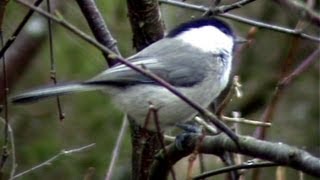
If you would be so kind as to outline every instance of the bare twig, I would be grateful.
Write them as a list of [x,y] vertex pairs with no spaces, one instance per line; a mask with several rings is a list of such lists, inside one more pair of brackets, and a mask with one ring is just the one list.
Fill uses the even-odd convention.
[[271,123],[269,122],[264,122],[252,120],[247,119],[239,117],[233,117],[235,118],[224,116],[223,115],[221,116],[222,120],[229,121],[227,122],[241,123],[249,125],[258,126],[270,127],[271,125]]
[[3,123],[4,125],[8,126],[9,139],[11,148],[10,152],[12,159],[11,157],[12,161],[11,163],[12,165],[10,175],[10,180],[12,179],[15,173],[17,165],[16,162],[15,146],[14,137],[14,133],[12,128],[9,123],[7,124],[6,120],[0,117],[0,119]]
[[303,1],[291,0],[272,0],[274,1],[281,5],[281,6],[292,10],[297,14],[301,16],[319,27],[320,27],[320,14],[315,11],[312,10],[308,5],[303,3]]
[[232,98],[234,95],[235,94],[237,98],[241,98],[243,93],[242,94],[241,87],[242,85],[240,83],[239,76],[235,75],[233,78],[232,84],[231,84],[229,89],[224,98],[221,102],[216,109],[216,114],[220,117],[223,113],[223,112],[232,99]]
[[246,5],[255,1],[257,0],[239,0],[232,4],[228,5],[222,5],[209,10],[210,11],[207,11],[205,15],[209,16],[212,15],[224,13],[232,10],[240,8]]
[[188,160],[187,178],[188,180],[191,179],[192,175],[192,170],[196,161],[197,157],[200,153],[199,152],[199,148],[201,147],[201,143],[202,143],[205,136],[205,135],[203,132],[197,140],[196,144],[192,153],[189,157]]
[[64,155],[68,155],[74,153],[80,152],[92,147],[95,146],[95,143],[91,143],[93,144],[86,145],[79,148],[67,150],[63,150],[49,159],[31,168],[16,175],[11,179],[15,179],[25,175],[36,170],[45,166],[50,165],[56,160],[60,157]]
[[[49,40],[49,45],[50,63],[50,78],[56,86],[57,82],[56,71],[55,62],[53,46],[53,39],[52,24],[51,19],[47,19],[48,24]],[[62,121],[65,117],[64,113],[62,111],[62,105],[59,96],[56,97],[58,112],[59,116],[59,120]],[[51,13],[51,8],[50,1],[48,0],[46,0],[47,8],[48,13]]]
[[[120,53],[117,46],[117,42],[112,36],[107,26],[104,21],[102,16],[97,7],[94,0],[78,0],[75,2],[77,2],[82,11],[82,12],[86,19],[88,23],[93,34],[98,42],[104,45],[120,56]],[[110,67],[117,63],[117,62],[112,59],[110,59],[106,53],[103,53],[104,56],[109,66]]]
[[162,79],[151,72],[147,71],[140,67],[134,65],[130,62],[122,58],[115,54],[108,48],[104,46],[87,35],[65,20],[61,17],[57,17],[50,14],[32,5],[21,0],[15,0],[18,2],[36,11],[40,14],[48,18],[50,18],[54,21],[77,35],[92,45],[96,47],[104,52],[109,54],[109,57],[114,59],[136,71],[150,78],[159,84],[167,89],[185,102],[200,113],[202,115],[207,118],[218,128],[229,136],[233,141],[237,142],[237,135],[227,126],[223,123],[213,114],[209,111],[193,101],[181,93],[174,87],[167,82]]
[[[167,161],[170,163],[170,159],[167,158],[167,154],[165,146],[163,139],[162,131],[160,125],[160,123],[158,117],[158,108],[157,110],[151,102],[150,101],[150,106],[149,110],[150,110],[153,116],[154,121],[156,128],[158,136],[158,139],[160,143],[161,147],[163,151],[163,153]],[[172,166],[170,169],[170,172],[173,180],[176,180],[176,177],[175,172]]]
[[218,133],[217,129],[216,129],[212,126],[210,125],[201,118],[197,116],[194,118],[194,122],[195,121],[199,124],[201,125],[211,133],[213,134],[217,134]]
[[2,28],[4,16],[7,5],[9,1],[10,0],[1,0],[0,3],[0,32],[2,35]]
[[[12,44],[16,39],[16,38],[23,28],[29,19],[32,15],[34,11],[35,10],[30,9],[26,15],[23,19],[22,21],[14,32],[6,42],[4,46],[2,48],[0,52],[0,58],[3,57],[3,56],[6,51]],[[34,6],[36,6],[36,7],[40,5],[40,3],[44,0],[37,0],[34,2]]]
[[[280,80],[272,97],[269,104],[265,110],[262,116],[261,121],[264,122],[270,122],[272,118],[274,111],[275,107],[277,104],[279,99],[286,88],[292,81],[292,79],[296,77],[306,70],[307,68],[317,60],[320,54],[320,48],[318,48],[310,55],[304,60],[303,60],[301,64],[287,76],[284,76],[282,80]],[[262,139],[266,136],[266,132],[264,127],[258,127],[253,135],[257,138]]]
[[227,173],[236,170],[245,169],[249,169],[258,168],[267,167],[278,166],[278,164],[271,162],[260,162],[256,163],[242,163],[244,164],[230,166],[219,169],[214,170],[203,173],[197,176],[193,177],[194,180],[198,180],[209,177],[224,173]]
[[[0,163],[0,171],[2,172],[4,165],[9,155],[8,148],[7,150],[9,135],[8,129],[9,127],[8,108],[8,94],[9,92],[7,74],[7,70],[5,56],[3,56],[2,59],[2,73],[3,79],[2,83],[3,89],[4,103],[3,105],[4,111],[5,128],[4,129],[4,142],[3,142],[1,158]],[[3,35],[1,31],[0,34],[1,47],[3,47]]]
[[[229,13],[226,13],[222,14],[218,14],[218,16],[219,16],[237,21],[246,24],[253,26],[278,32],[295,36],[302,38],[311,40],[316,42],[320,42],[320,38],[303,33],[301,31],[297,30],[290,29],[283,27],[270,24],[261,22],[247,18],[241,17],[238,15],[234,15]],[[179,7],[186,8],[201,12],[206,12],[210,10],[210,9],[204,6],[201,6],[183,2],[171,0],[159,0],[159,2],[168,4],[173,5]]]
[[286,77],[281,80],[279,84],[281,85],[279,86],[286,86],[291,83],[293,79],[300,75],[302,73],[311,65],[316,61],[319,60],[320,50],[320,48],[318,48],[306,59],[290,74]]
[[110,162],[108,170],[106,176],[105,180],[111,180],[114,166],[115,166],[115,163],[118,158],[121,145],[121,144],[123,141],[124,136],[127,129],[127,122],[128,124],[127,116],[124,116],[120,131],[119,132],[116,142],[116,145],[114,147],[111,158],[112,158]]

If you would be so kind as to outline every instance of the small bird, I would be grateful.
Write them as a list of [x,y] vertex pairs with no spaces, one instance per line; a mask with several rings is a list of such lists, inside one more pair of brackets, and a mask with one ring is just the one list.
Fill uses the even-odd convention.
[[[220,93],[226,86],[228,82],[231,69],[233,51],[236,40],[235,36],[229,25],[219,19],[211,18],[202,18],[189,21],[180,25],[172,30],[162,39],[154,43],[131,57],[126,59],[136,66],[142,66],[169,83],[186,96],[203,107],[207,107]],[[105,92],[111,96],[116,106],[130,117],[134,119],[139,125],[143,126],[150,108],[150,102],[157,110],[157,115],[161,129],[166,129],[175,125],[192,119],[197,113],[192,107],[153,80],[122,64],[117,64],[94,77],[86,81],[75,83],[63,84],[39,89],[20,94],[11,99],[13,103],[19,104],[33,102],[46,98],[78,92],[97,90]],[[155,124],[153,120],[150,120],[147,129],[152,130],[156,130]]]

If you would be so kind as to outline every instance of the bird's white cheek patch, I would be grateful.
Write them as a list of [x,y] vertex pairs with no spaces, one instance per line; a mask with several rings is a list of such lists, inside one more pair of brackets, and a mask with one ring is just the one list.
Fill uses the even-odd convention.
[[211,26],[203,26],[205,27],[196,28],[192,28],[189,30],[177,36],[177,38],[178,38],[187,43],[206,52],[216,53],[221,49],[225,49],[231,52],[233,47],[233,38],[220,31],[220,30],[215,27]]

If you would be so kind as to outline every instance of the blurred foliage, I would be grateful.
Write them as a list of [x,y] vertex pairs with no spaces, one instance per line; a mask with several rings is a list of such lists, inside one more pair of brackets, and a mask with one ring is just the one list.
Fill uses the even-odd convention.
[[[62,97],[63,112],[67,115],[63,122],[59,122],[56,103],[53,99],[25,106],[9,106],[10,119],[14,130],[18,172],[28,169],[51,157],[64,149],[70,149],[96,142],[96,146],[85,151],[62,157],[52,164],[37,170],[20,179],[54,179],[58,178],[67,179],[82,179],[90,166],[94,168],[97,179],[102,179],[106,173],[112,151],[122,120],[122,114],[114,108],[109,98],[98,92],[91,92]],[[302,148],[319,156],[319,61],[297,78],[293,82],[285,91],[276,110],[273,126],[269,131],[268,140],[282,142]],[[243,85],[244,97],[240,99],[234,99],[226,112],[236,111],[241,107],[245,107],[247,103],[257,91],[263,91],[262,106],[255,106],[247,112],[246,118],[259,120],[263,111],[274,92],[276,83],[280,75],[282,63],[286,58],[294,37],[267,30],[258,30],[254,44],[235,57],[235,61],[240,61],[238,71],[234,74],[239,74]],[[54,47],[58,80],[63,81],[84,80],[101,71],[105,68],[106,64],[100,52],[79,38],[58,25],[54,24]],[[96,2],[110,30],[117,41],[122,55],[126,57],[134,53],[131,40],[132,36],[128,21],[125,1],[111,0],[107,1],[97,0]],[[269,1],[259,1],[232,12],[233,13],[261,21],[294,28],[299,18]],[[33,61],[31,65],[12,91],[14,93],[40,85],[51,83],[49,76],[50,70],[48,43],[44,43],[42,49]],[[162,14],[168,30],[169,29],[193,16],[198,17],[202,14],[188,10],[162,5]],[[131,151],[129,133],[126,133],[126,137],[121,150],[120,155],[114,175],[114,179],[128,179],[131,161],[130,155]],[[7,39],[27,10],[10,0],[4,24],[4,34]],[[90,31],[75,1],[65,1],[63,5],[63,13],[64,17],[82,30],[90,34]],[[299,40],[299,49],[294,55],[294,68],[319,45],[307,40]],[[245,36],[250,26],[228,20],[241,36]],[[243,134],[251,135],[255,129],[241,124],[241,130]],[[319,29],[308,24],[306,32],[319,35]],[[288,176],[297,179],[298,172],[288,169]],[[9,161],[5,170],[10,173]],[[269,180],[271,174],[264,174]],[[276,173],[271,167],[269,172]],[[203,3],[203,1],[196,1],[196,3]],[[308,176],[304,179],[313,179]]]

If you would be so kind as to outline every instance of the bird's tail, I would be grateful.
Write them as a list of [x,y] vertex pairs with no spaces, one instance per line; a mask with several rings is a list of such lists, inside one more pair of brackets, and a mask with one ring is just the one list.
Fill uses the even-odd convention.
[[31,103],[40,100],[47,98],[54,97],[61,95],[70,94],[76,92],[81,92],[86,91],[97,90],[102,88],[102,86],[97,86],[89,85],[78,83],[74,83],[72,84],[68,84],[56,85],[48,87],[41,88],[27,92],[17,95],[11,98],[12,103],[19,104],[27,103]]

